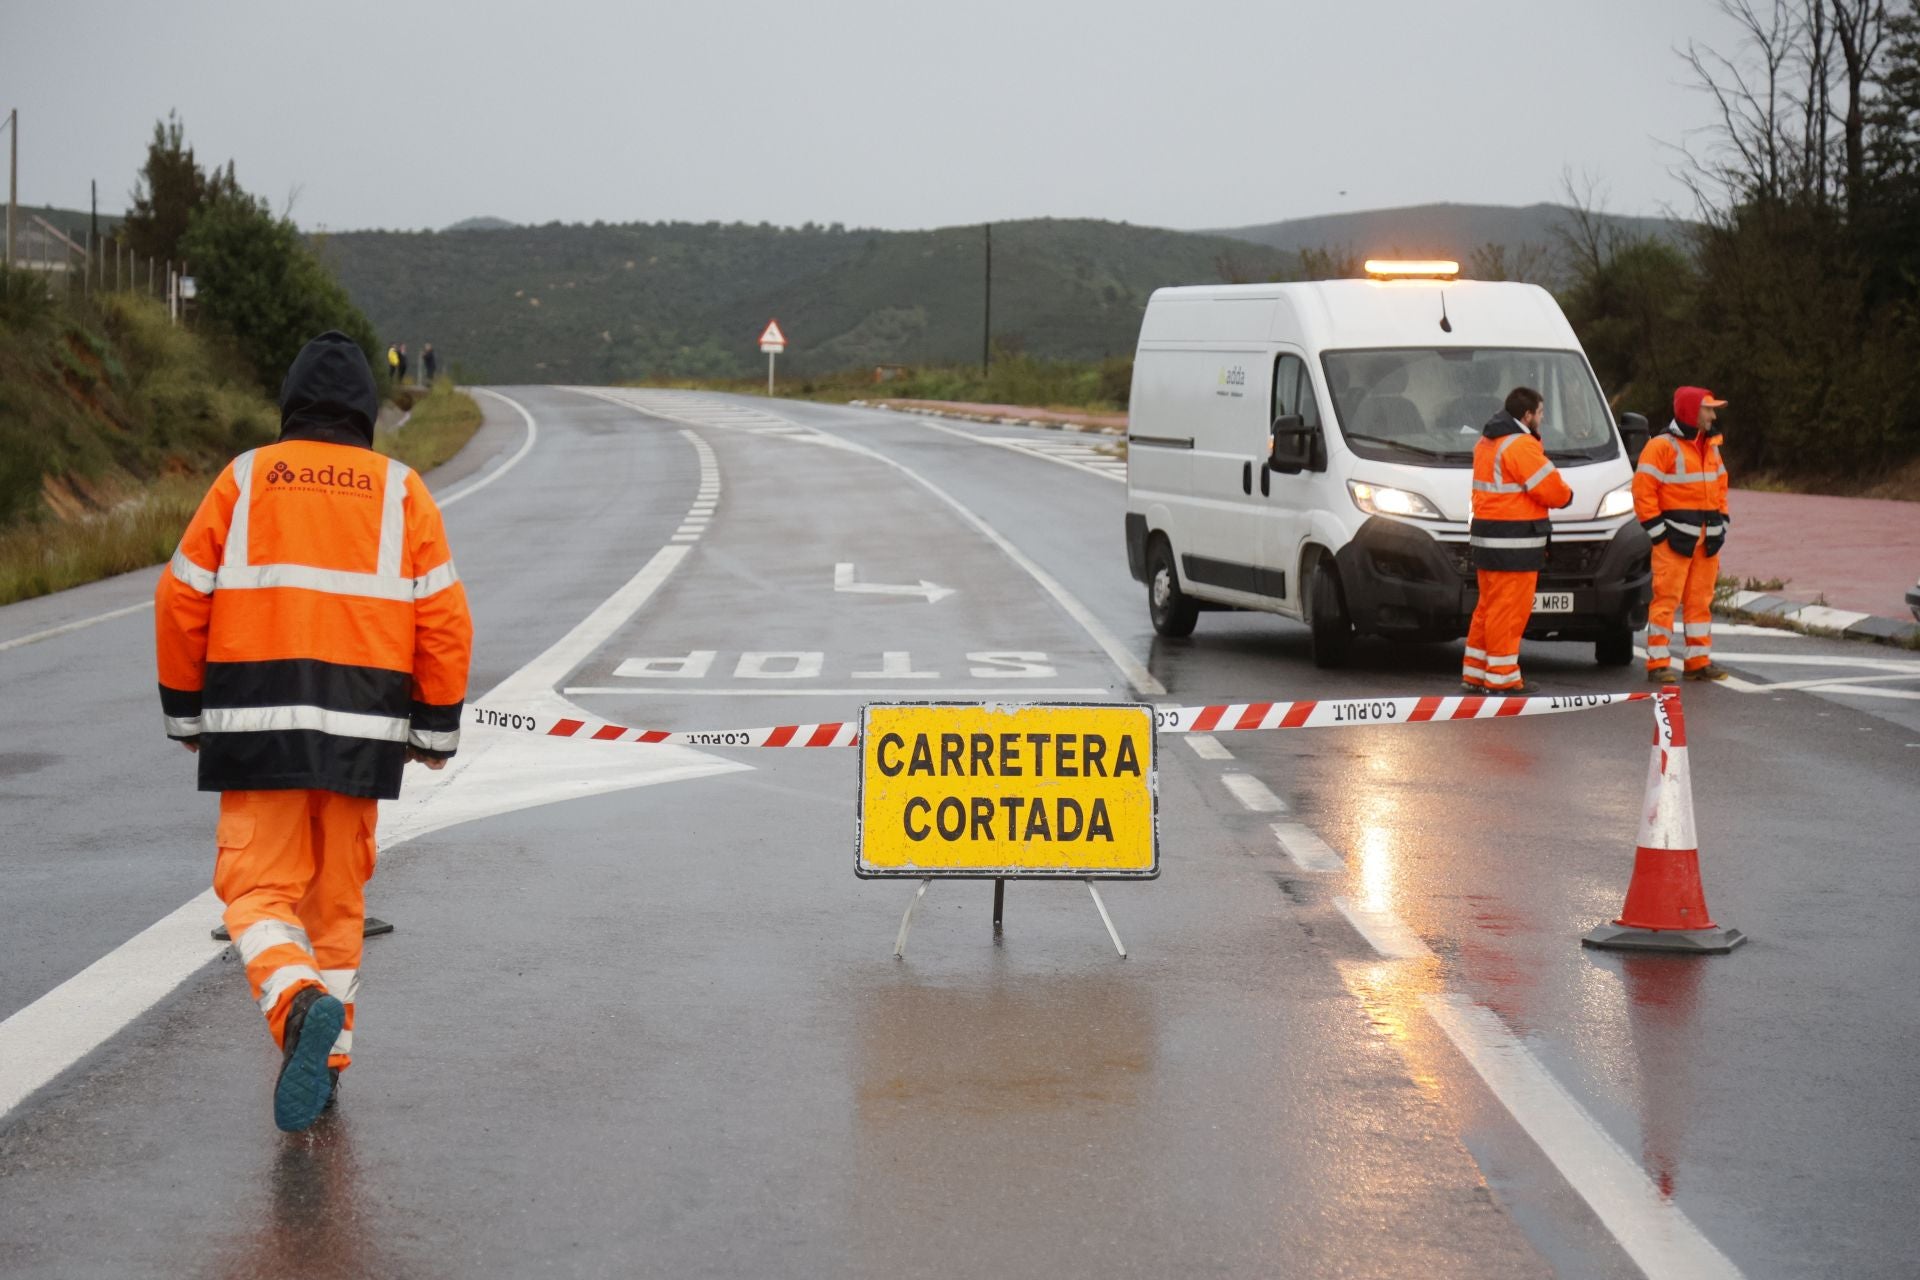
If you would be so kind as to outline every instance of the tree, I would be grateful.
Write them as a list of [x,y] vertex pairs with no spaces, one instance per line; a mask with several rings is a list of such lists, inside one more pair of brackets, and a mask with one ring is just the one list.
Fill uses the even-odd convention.
[[251,365],[262,386],[272,393],[304,343],[324,330],[337,329],[349,334],[373,362],[378,343],[371,325],[289,219],[274,217],[265,202],[234,189],[222,192],[195,213],[181,249],[194,264],[202,315],[228,336]]
[[184,144],[184,125],[172,111],[165,122],[156,122],[147,158],[131,194],[132,207],[123,224],[128,246],[137,254],[157,259],[179,261],[182,255],[180,247],[194,213],[220,195],[239,192],[231,160],[224,171],[217,168],[210,175],[199,169],[193,149]]

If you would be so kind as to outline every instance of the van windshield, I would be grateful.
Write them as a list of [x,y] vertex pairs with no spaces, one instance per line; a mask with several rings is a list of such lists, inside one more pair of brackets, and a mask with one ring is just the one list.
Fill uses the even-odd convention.
[[1340,428],[1352,452],[1362,457],[1425,466],[1471,466],[1473,448],[1485,423],[1501,410],[1507,393],[1517,386],[1532,386],[1544,396],[1543,443],[1549,457],[1558,462],[1601,461],[1620,451],[1615,426],[1586,363],[1577,352],[1512,349],[1428,348],[1330,351],[1323,355],[1324,370]]

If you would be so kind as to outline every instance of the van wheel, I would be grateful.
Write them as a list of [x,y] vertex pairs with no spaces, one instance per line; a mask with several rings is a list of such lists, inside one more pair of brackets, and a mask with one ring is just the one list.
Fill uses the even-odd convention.
[[1148,584],[1150,617],[1156,633],[1164,637],[1181,638],[1189,636],[1195,628],[1199,611],[1197,603],[1181,591],[1169,544],[1164,538],[1156,538],[1148,552]]
[[1322,668],[1336,668],[1345,665],[1351,653],[1354,633],[1343,599],[1337,572],[1329,558],[1322,558],[1314,569],[1309,598],[1312,657],[1315,665]]
[[1625,626],[1617,626],[1604,632],[1594,643],[1596,664],[1605,667],[1625,667],[1631,665],[1634,659],[1633,630]]

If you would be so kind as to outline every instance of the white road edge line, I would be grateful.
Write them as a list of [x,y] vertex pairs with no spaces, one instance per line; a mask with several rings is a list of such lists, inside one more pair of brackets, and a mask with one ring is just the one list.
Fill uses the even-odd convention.
[[1026,695],[1093,697],[1108,694],[1107,688],[1011,687],[973,687],[929,688],[918,686],[899,686],[887,688],[767,688],[675,688],[662,684],[647,686],[568,686],[561,691],[567,696],[642,696],[664,697],[687,696],[765,697],[840,696],[892,696],[913,695],[917,698],[932,696],[987,696],[1004,697]]
[[1344,859],[1315,833],[1303,824],[1291,822],[1273,823],[1270,829],[1284,852],[1294,864],[1304,870],[1316,872],[1342,872],[1347,868]]
[[[0,1118],[141,1016],[212,961],[228,944],[213,941],[208,931],[221,914],[218,896],[209,888],[0,1023]],[[644,605],[689,552],[685,547],[663,546],[640,570],[575,627],[479,700],[522,702],[541,696],[556,700],[552,689]],[[428,821],[412,824],[400,816],[403,833],[382,843],[384,852],[437,828]]]
[[928,429],[938,431],[977,443],[989,444],[1031,457],[1036,457],[1123,484],[1127,483],[1125,475],[1094,467],[1086,463],[1036,448],[1030,448],[1014,440],[978,435],[931,421],[922,420],[919,424]]
[[1288,812],[1288,805],[1271,791],[1264,782],[1251,774],[1235,772],[1221,774],[1222,783],[1246,809],[1255,812]]
[[1738,1280],[1742,1273],[1672,1201],[1662,1196],[1641,1168],[1493,1013],[1460,994],[1423,995],[1424,1008],[1566,1180],[1581,1195],[1629,1257],[1650,1280]]
[[[501,400],[518,411],[526,422],[527,436],[520,448],[500,466],[473,483],[439,500],[437,505],[443,509],[460,501],[497,480],[527,455],[537,439],[537,428],[532,417],[521,403],[490,389],[477,387],[473,389]],[[0,642],[0,653],[56,637],[152,608],[154,602],[147,600],[139,603],[77,620],[38,632]]]
[[1187,744],[1199,758],[1210,760],[1230,760],[1235,758],[1229,749],[1214,736],[1207,733],[1190,733],[1183,736]]

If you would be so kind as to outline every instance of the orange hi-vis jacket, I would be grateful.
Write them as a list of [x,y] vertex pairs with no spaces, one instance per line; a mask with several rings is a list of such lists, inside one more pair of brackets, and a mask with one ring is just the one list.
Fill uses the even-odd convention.
[[408,749],[443,758],[456,751],[473,637],[467,600],[449,551],[438,507],[413,469],[358,445],[297,437],[244,453],[227,466],[201,503],[156,591],[156,615],[160,694],[169,737],[199,743],[199,784],[202,791],[320,789],[358,797],[395,798]]
[[1544,567],[1550,534],[1549,510],[1569,505],[1574,494],[1533,434],[1510,415],[1502,411],[1486,424],[1474,452],[1469,539],[1473,564],[1480,569],[1515,572],[1537,571]]
[[1665,432],[1649,441],[1639,456],[1632,486],[1636,515],[1653,543],[1664,543],[1681,557],[1690,557],[1704,539],[1706,556],[1717,555],[1731,526],[1728,510],[1728,476],[1716,436],[1695,439],[1698,433],[1674,421]]

